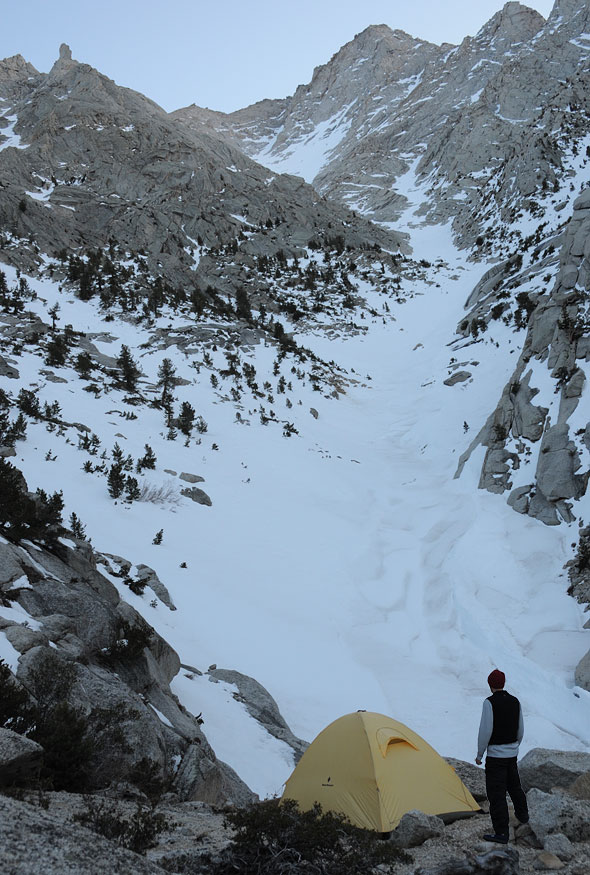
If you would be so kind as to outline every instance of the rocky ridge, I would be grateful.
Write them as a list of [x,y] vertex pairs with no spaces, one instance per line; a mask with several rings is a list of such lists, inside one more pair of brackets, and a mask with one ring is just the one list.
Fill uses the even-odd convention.
[[437,171],[448,180],[480,169],[478,156],[471,147],[457,150],[457,139],[448,150],[449,158],[442,160],[440,142],[446,142],[460,119],[480,102],[485,86],[498,75],[498,69],[525,49],[543,28],[544,20],[537,12],[512,1],[491,19],[475,37],[466,37],[460,46],[430,44],[384,25],[369,27],[341,49],[327,64],[316,69],[309,85],[299,87],[293,96],[282,101],[265,101],[226,116],[190,107],[171,114],[196,130],[205,125],[238,142],[246,152],[263,163],[282,170],[296,169],[289,155],[312,145],[324,155],[322,161],[301,174],[323,192],[380,221],[393,222],[404,205],[404,192],[397,193],[396,181],[420,158],[419,172],[423,177],[436,163]]
[[[49,74],[39,74],[17,57],[0,62],[0,192],[0,222],[3,229],[3,259],[29,271],[39,269],[45,256],[65,251],[84,255],[114,239],[129,253],[141,253],[151,274],[170,284],[200,291],[211,305],[211,287],[234,296],[240,283],[253,284],[246,272],[256,266],[257,256],[297,255],[313,236],[342,234],[351,249],[382,248],[392,252],[407,249],[402,238],[379,229],[326,201],[299,179],[273,174],[221,139],[201,130],[196,134],[172,121],[164,111],[144,96],[116,84],[86,64],[75,62],[65,44]],[[239,253],[239,259],[224,257],[223,248],[231,245],[231,257]]]

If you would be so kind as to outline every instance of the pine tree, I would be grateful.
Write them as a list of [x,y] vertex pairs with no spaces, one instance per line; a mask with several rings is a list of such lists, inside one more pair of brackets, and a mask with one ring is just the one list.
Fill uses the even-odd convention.
[[136,478],[129,475],[126,480],[125,491],[126,489],[126,500],[130,502],[134,501],[139,499],[141,493],[139,487],[138,482]]
[[247,293],[244,288],[239,288],[236,293],[236,313],[237,317],[248,322],[252,321],[252,313]]
[[129,392],[136,392],[137,382],[140,375],[140,371],[135,362],[128,347],[123,343],[119,357],[117,359],[117,364],[121,371],[121,383]]
[[57,317],[60,311],[59,303],[55,303],[48,311],[48,315],[52,318],[52,331],[55,332],[56,328],[56,323]]
[[176,369],[169,358],[164,358],[157,371],[158,379],[157,385],[162,388],[162,402],[165,403],[165,399],[168,397],[172,400],[172,394],[176,381],[175,377],[176,373]]
[[[7,422],[7,427],[2,438],[2,443],[6,446],[14,446],[14,443],[18,440],[24,440],[26,436],[27,421],[21,411],[19,413],[15,421],[11,423]],[[0,415],[0,436],[2,433],[2,429],[1,424],[2,418]]]
[[113,463],[107,476],[108,490],[110,496],[115,499],[119,497],[125,488],[126,480],[123,470],[124,465],[123,452],[116,442],[112,452]]
[[185,401],[182,404],[180,414],[177,421],[178,427],[179,429],[185,436],[190,437],[193,427],[196,413],[195,410],[189,402]]
[[72,533],[76,539],[81,540],[86,540],[85,527],[81,522],[79,518],[74,511],[70,516],[70,528]]
[[11,541],[18,541],[24,538],[53,545],[64,532],[62,524],[63,497],[61,493],[55,493],[50,497],[42,490],[37,490],[36,496],[32,496],[26,492],[26,484],[20,471],[0,456],[0,532]]
[[65,362],[68,351],[68,347],[64,337],[62,334],[57,334],[49,340],[46,349],[47,353],[46,364],[54,366],[62,366]]
[[94,366],[92,359],[88,352],[85,351],[78,354],[74,362],[74,366],[79,375],[84,379],[88,378]]
[[173,414],[172,405],[174,399],[173,390],[176,383],[176,377],[175,379],[176,370],[170,359],[164,358],[158,369],[158,381],[157,385],[162,388],[161,403],[166,413],[166,424],[170,428]]
[[157,460],[152,448],[147,444],[144,445],[145,452],[143,456],[138,459],[136,467],[137,472],[140,473],[145,469],[155,469]]
[[16,681],[7,665],[0,658],[0,727],[8,729],[23,735],[35,726],[36,716],[27,693]]
[[17,406],[26,414],[35,418],[42,418],[41,410],[39,400],[36,394],[30,390],[25,389],[21,389],[17,398]]
[[123,453],[120,445],[116,442],[113,448],[111,453],[113,461],[116,465],[123,467]]

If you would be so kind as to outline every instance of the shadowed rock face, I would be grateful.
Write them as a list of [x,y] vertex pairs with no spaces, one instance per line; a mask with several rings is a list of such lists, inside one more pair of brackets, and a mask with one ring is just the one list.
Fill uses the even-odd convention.
[[0,786],[7,787],[31,782],[38,775],[42,760],[43,750],[39,744],[6,728],[0,728]]
[[[29,588],[17,588],[10,597],[41,625],[38,632],[11,620],[0,619],[4,634],[20,654],[16,677],[33,698],[51,704],[58,692],[54,678],[64,672],[72,681],[58,694],[88,718],[96,749],[91,765],[91,786],[102,787],[129,779],[129,773],[144,757],[152,762],[160,776],[172,779],[171,764],[174,757],[180,763],[175,788],[183,799],[199,799],[215,804],[244,804],[255,797],[232,770],[217,760],[197,720],[181,706],[168,685],[180,668],[179,656],[119,595],[115,587],[96,569],[96,558],[91,548],[81,541],[76,549],[61,546],[58,553],[34,549],[34,559],[27,548],[2,542],[0,546],[0,591],[7,593],[15,581],[29,580]],[[109,744],[94,709],[117,715],[117,732],[125,743]],[[35,766],[38,745],[28,742],[36,750],[23,751],[22,769]]]

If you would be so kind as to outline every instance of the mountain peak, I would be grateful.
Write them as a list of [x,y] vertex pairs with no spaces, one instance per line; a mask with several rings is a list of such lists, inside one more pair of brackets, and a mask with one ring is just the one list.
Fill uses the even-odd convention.
[[65,43],[61,43],[59,50],[59,56],[52,68],[49,75],[64,72],[70,69],[79,63],[72,58],[72,53],[69,45]]
[[366,75],[376,76],[380,80],[391,80],[408,74],[406,67],[423,69],[426,55],[430,55],[434,51],[439,51],[438,47],[423,40],[414,38],[402,30],[393,30],[385,24],[369,26],[357,34],[336,53],[332,57],[328,63],[315,68],[312,80],[312,86],[323,81],[333,81],[335,77],[341,77],[350,82],[350,68],[357,70],[364,64]]
[[535,10],[518,2],[510,1],[488,21],[477,34],[478,39],[487,39],[500,37],[514,43],[522,42],[530,39],[536,35],[545,24],[545,20],[541,14]]
[[374,50],[383,42],[389,48],[397,51],[404,50],[411,51],[418,45],[428,45],[427,41],[415,37],[400,29],[393,29],[383,23],[378,25],[370,25],[358,34],[347,44],[340,51],[350,46],[356,46],[365,49],[368,47]]
[[21,54],[17,54],[0,60],[0,79],[15,79],[29,75],[38,75],[38,71],[33,65],[26,61]]

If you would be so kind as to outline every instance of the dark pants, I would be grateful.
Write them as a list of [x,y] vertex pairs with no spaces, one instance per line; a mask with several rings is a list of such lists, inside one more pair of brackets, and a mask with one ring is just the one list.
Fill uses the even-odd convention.
[[485,764],[486,786],[486,792],[490,808],[490,815],[495,835],[509,835],[509,818],[506,793],[508,793],[514,806],[515,815],[520,822],[527,822],[529,818],[526,796],[521,787],[516,757],[508,758],[495,758],[487,756]]

